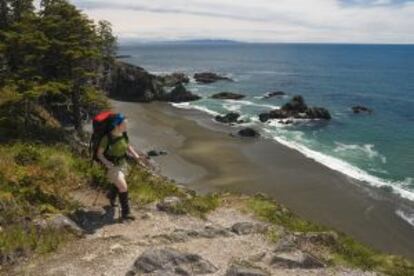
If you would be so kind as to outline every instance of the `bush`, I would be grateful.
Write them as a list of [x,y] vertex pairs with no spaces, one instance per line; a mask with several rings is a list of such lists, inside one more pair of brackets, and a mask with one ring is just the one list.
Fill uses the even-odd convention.
[[41,158],[40,154],[36,148],[34,146],[30,145],[25,145],[27,146],[22,147],[19,151],[15,156],[15,162],[19,165],[25,166],[28,165],[37,163],[40,159]]

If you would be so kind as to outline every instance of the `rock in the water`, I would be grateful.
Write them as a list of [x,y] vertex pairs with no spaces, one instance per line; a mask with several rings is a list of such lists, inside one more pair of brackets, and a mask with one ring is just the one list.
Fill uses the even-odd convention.
[[194,74],[194,78],[198,83],[207,84],[213,83],[220,80],[232,81],[230,78],[222,76],[219,75],[211,72],[204,72],[202,73],[198,73]]
[[182,203],[182,199],[172,196],[174,197],[167,197],[160,201],[156,206],[158,210],[169,213],[176,214],[184,214],[184,212],[179,208],[178,208]]
[[354,106],[353,105],[352,110],[354,114],[365,113],[371,114],[373,111],[373,110],[367,107],[358,105],[356,106]]
[[223,116],[219,115],[218,114],[215,118],[216,121],[223,123],[234,123],[238,122],[238,118],[240,117],[240,114],[235,112],[231,112]]
[[151,275],[196,275],[212,273],[216,272],[218,269],[208,261],[196,254],[185,253],[169,248],[160,249],[152,248],[147,250],[140,256],[136,260],[131,270],[128,275],[140,275],[146,273],[151,273]]
[[277,253],[272,257],[271,261],[271,265],[277,266],[283,268],[287,268],[291,269],[298,268],[309,269],[322,268],[326,265],[315,257],[303,252],[299,250],[293,250],[291,251],[285,251]]
[[262,224],[249,222],[238,222],[240,223],[235,223],[235,224],[231,226],[231,231],[239,235],[246,235],[254,233],[262,233],[266,231],[267,227],[267,226]]
[[324,108],[318,107],[308,107],[305,102],[302,96],[294,96],[292,100],[284,105],[279,109],[273,110],[267,113],[263,113],[259,115],[260,122],[265,122],[271,119],[284,119],[288,118],[309,119],[321,119],[330,120],[331,116],[328,110]]
[[188,76],[187,77],[184,73],[180,73],[176,72],[168,75],[165,75],[157,76],[158,79],[163,86],[172,87],[174,87],[179,84],[185,84],[189,83],[190,80]]
[[257,131],[251,128],[245,128],[241,130],[237,133],[241,136],[244,137],[259,137],[260,135]]
[[176,103],[194,101],[201,99],[201,97],[199,96],[194,94],[186,89],[183,84],[180,83],[169,93],[164,96],[163,100]]
[[211,98],[216,99],[221,99],[238,100],[242,99],[246,96],[241,94],[230,92],[221,92],[216,94],[215,94],[211,96]]
[[287,95],[286,94],[286,93],[282,91],[272,91],[274,92],[269,92],[264,95],[263,98],[264,99],[268,99],[274,97],[278,97]]
[[168,153],[165,151],[164,151],[151,150],[147,152],[147,155],[151,157],[155,157],[163,155],[167,155]]
[[271,274],[261,269],[247,266],[246,265],[238,264],[232,264],[225,274],[227,276],[267,276]]

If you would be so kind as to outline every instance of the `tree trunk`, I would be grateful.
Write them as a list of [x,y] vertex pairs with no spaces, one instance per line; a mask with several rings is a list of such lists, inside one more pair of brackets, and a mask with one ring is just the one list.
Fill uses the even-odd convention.
[[81,101],[80,102],[81,92],[81,88],[80,81],[76,81],[74,87],[73,86],[72,99],[72,104],[73,118],[73,122],[75,129],[80,135],[83,131],[82,117],[81,110],[81,105],[80,107]]

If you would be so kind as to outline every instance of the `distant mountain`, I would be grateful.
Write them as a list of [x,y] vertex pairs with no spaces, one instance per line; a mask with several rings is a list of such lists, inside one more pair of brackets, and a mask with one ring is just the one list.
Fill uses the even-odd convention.
[[240,44],[245,42],[236,41],[232,40],[216,39],[200,39],[198,40],[184,40],[170,41],[160,42],[158,43],[175,44]]
[[146,41],[128,40],[124,40],[120,39],[120,44],[126,46],[130,45],[143,44],[160,44],[165,45],[163,44],[172,45],[180,44],[201,45],[221,45],[242,44],[246,42],[234,41],[236,40],[215,39],[207,39],[185,40],[170,40],[161,41],[163,40],[155,41]]

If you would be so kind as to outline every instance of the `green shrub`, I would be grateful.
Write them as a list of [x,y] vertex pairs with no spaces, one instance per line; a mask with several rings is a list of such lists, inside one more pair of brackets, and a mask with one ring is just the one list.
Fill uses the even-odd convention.
[[34,146],[30,145],[24,145],[15,156],[15,162],[19,165],[25,166],[28,165],[37,163],[40,159],[41,157],[39,152]]

